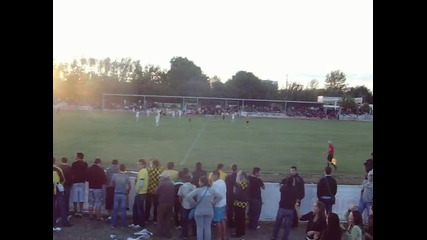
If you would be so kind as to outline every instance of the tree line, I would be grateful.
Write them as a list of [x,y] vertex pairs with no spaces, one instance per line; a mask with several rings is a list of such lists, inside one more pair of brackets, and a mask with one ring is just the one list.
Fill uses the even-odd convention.
[[74,104],[85,104],[96,105],[101,103],[102,93],[161,95],[243,98],[302,101],[317,101],[317,96],[325,96],[342,97],[343,101],[348,101],[352,106],[351,98],[362,97],[365,104],[373,104],[373,94],[366,86],[347,87],[345,74],[339,70],[332,71],[325,76],[323,89],[319,87],[319,81],[313,78],[307,86],[292,81],[283,89],[279,89],[278,82],[270,80],[262,80],[249,71],[239,71],[224,83],[218,76],[209,77],[203,73],[202,69],[192,61],[184,57],[175,57],[170,60],[170,69],[162,69],[158,66],[148,64],[143,66],[140,61],[129,58],[123,58],[119,60],[87,58],[75,59],[69,63],[53,63],[53,88],[54,98]]

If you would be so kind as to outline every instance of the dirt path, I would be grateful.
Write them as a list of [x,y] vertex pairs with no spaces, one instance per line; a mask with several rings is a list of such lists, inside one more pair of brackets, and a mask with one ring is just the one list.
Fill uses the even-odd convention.
[[[135,238],[134,233],[142,229],[133,229],[127,227],[123,229],[117,228],[111,230],[109,222],[89,220],[87,216],[80,218],[72,218],[71,221],[75,226],[64,228],[59,232],[53,233],[53,240],[111,240],[115,238],[110,238],[111,234],[115,235],[117,240],[126,240],[130,237]],[[274,222],[259,222],[261,228],[258,230],[250,230],[246,229],[245,240],[270,240],[273,230]],[[306,223],[300,223],[298,227],[292,229],[289,238],[290,240],[294,239],[299,240],[305,239],[305,233]],[[172,238],[167,239],[169,240],[182,240],[179,237],[181,232],[173,227],[171,229]],[[146,225],[146,229],[154,233],[156,232],[157,225],[152,224]],[[229,237],[233,231],[233,229],[227,229],[226,232],[227,237]],[[282,236],[283,232],[283,227],[279,232],[279,240]],[[127,219],[127,224],[131,224],[131,219],[129,215]],[[212,228],[213,239],[215,239],[215,228]],[[150,239],[166,239],[164,238],[160,238],[155,235]],[[196,240],[196,238],[189,238],[189,240]],[[234,238],[226,238],[230,240]]]

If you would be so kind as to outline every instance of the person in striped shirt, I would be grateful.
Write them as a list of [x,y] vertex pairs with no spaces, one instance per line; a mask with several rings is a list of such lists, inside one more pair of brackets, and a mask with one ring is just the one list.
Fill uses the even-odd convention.
[[235,220],[235,233],[231,234],[233,238],[243,239],[245,235],[245,225],[246,207],[248,206],[249,198],[249,182],[245,172],[241,169],[237,174],[234,195],[234,201],[233,206],[234,204]]
[[160,164],[159,160],[157,159],[153,159],[151,163],[151,167],[148,170],[148,176],[149,180],[148,185],[146,201],[145,216],[145,220],[148,221],[150,220],[151,211],[151,207],[153,204],[154,209],[153,213],[153,217],[152,219],[155,224],[157,224],[157,218],[158,198],[155,192],[155,190],[159,183],[160,175],[163,173],[164,169]]

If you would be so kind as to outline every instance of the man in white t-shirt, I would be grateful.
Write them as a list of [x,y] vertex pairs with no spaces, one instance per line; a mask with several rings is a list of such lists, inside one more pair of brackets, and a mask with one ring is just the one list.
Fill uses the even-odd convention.
[[217,231],[217,235],[221,239],[225,239],[226,234],[225,233],[226,225],[224,219],[225,215],[226,203],[226,185],[224,180],[220,179],[220,171],[216,170],[212,172],[212,181],[213,179],[212,189],[213,189],[219,193],[222,197],[220,201],[214,203],[214,215],[213,220],[216,224]]

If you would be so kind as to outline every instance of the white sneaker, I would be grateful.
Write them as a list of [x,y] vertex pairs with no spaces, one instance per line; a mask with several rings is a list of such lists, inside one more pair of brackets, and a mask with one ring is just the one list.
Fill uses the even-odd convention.
[[142,235],[147,233],[148,231],[145,229],[141,229],[143,230],[133,233],[136,235]]
[[53,227],[53,232],[57,232],[61,231],[61,228],[59,227]]
[[135,240],[146,239],[150,239],[151,237],[151,235],[144,233],[146,234],[140,235],[137,237],[136,238],[128,237],[127,240]]
[[153,233],[148,231],[149,230],[143,229],[141,231],[133,233],[136,235],[151,235],[149,236],[153,235]]
[[127,226],[130,228],[132,228],[136,226],[137,225],[131,224]]

